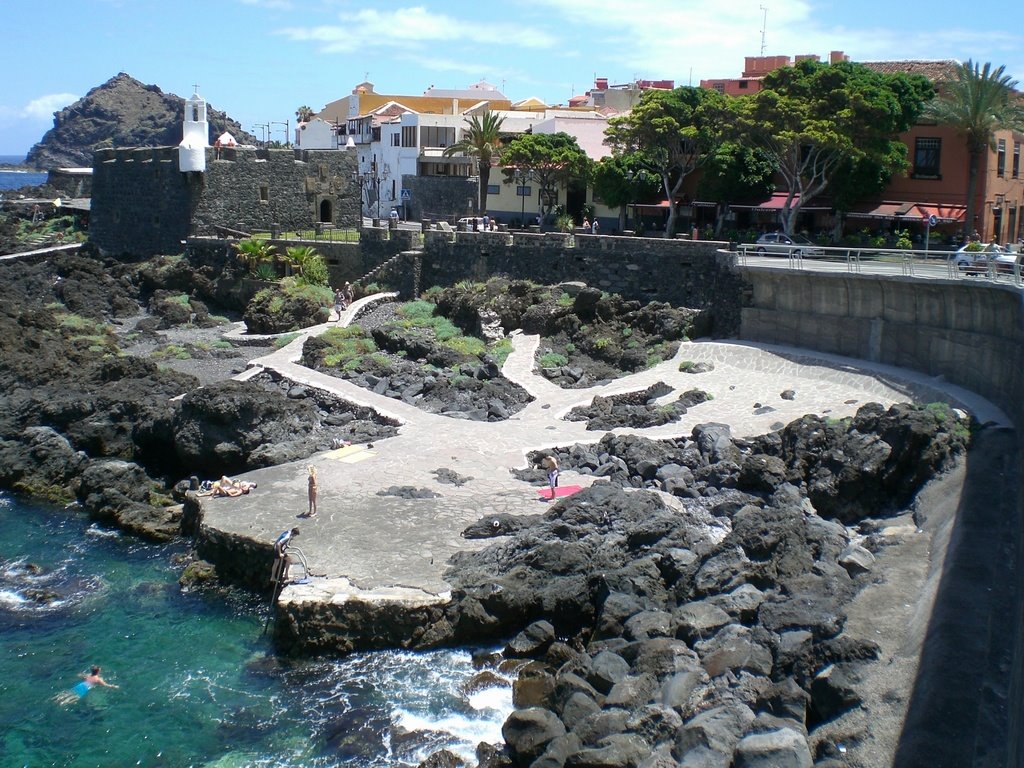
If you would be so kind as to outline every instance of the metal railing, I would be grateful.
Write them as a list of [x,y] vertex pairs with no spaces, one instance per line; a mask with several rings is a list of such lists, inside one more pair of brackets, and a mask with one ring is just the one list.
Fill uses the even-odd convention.
[[992,257],[983,261],[968,261],[958,251],[938,250],[907,250],[891,248],[841,247],[765,245],[747,243],[736,246],[738,262],[745,265],[756,263],[760,266],[777,266],[796,270],[813,269],[834,271],[841,268],[850,273],[897,274],[905,276],[958,279],[1006,280],[1019,287],[1023,285],[1021,261],[1024,257],[1024,252],[1013,252],[1001,255],[1016,257],[1011,260],[998,261]]

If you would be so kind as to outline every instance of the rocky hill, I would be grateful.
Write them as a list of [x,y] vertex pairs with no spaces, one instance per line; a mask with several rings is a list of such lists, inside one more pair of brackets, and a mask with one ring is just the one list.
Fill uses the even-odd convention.
[[[84,97],[55,114],[54,125],[30,151],[27,158],[27,165],[46,169],[58,167],[91,166],[93,153],[96,149],[118,147],[175,146],[181,141],[184,98],[170,93],[165,93],[156,85],[146,85],[124,73],[120,73],[103,84],[89,91]],[[213,138],[228,130],[241,143],[256,143],[255,137],[243,131],[238,122],[208,105],[208,118]]]

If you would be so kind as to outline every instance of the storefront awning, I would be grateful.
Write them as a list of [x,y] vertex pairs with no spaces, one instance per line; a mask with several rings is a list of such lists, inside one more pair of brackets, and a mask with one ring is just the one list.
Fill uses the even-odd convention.
[[[632,207],[640,211],[667,211],[670,205],[666,199],[657,203],[644,204],[636,203],[631,204]],[[692,207],[717,207],[718,203],[711,201],[699,201],[685,202],[681,201],[677,204],[679,208]]]
[[[729,206],[735,210],[746,210],[770,212],[776,212],[784,209],[789,195],[787,192],[777,192],[772,194],[770,198],[757,203],[747,204],[733,204]],[[825,211],[830,210],[830,206],[821,206],[805,205],[800,208],[801,212],[814,211]],[[794,194],[791,207],[797,205],[800,199],[800,194]]]
[[852,218],[879,219],[892,219],[904,217],[914,208],[914,203],[898,201],[888,201],[859,207],[859,209],[847,212],[846,216]]
[[965,219],[966,213],[966,206],[960,205],[948,205],[916,203],[914,213],[918,215],[922,220],[934,215],[939,223],[954,223],[958,222],[962,223]]

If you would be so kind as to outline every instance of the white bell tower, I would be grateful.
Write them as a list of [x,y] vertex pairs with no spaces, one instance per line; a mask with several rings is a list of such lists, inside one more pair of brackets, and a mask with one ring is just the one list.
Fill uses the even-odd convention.
[[193,94],[184,104],[183,139],[179,146],[179,168],[181,172],[204,172],[206,168],[206,149],[209,145],[209,126],[207,120],[207,106],[205,100],[197,94],[198,84]]

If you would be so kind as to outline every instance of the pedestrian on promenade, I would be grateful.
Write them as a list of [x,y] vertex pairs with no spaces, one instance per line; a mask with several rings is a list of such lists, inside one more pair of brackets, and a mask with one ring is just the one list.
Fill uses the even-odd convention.
[[310,518],[315,517],[317,513],[317,499],[318,491],[317,472],[316,467],[312,465],[308,467],[308,479],[307,483],[309,508],[305,516]]
[[585,234],[591,234],[591,225],[589,219],[586,217],[584,217],[582,223],[582,229]]
[[354,300],[354,289],[350,282],[346,281],[343,286],[344,304],[345,308],[350,307]]
[[340,321],[342,313],[345,307],[345,297],[342,287],[335,290],[334,299],[334,310],[336,314],[335,322]]
[[599,235],[599,223],[596,216],[591,225],[591,230],[593,235]]

